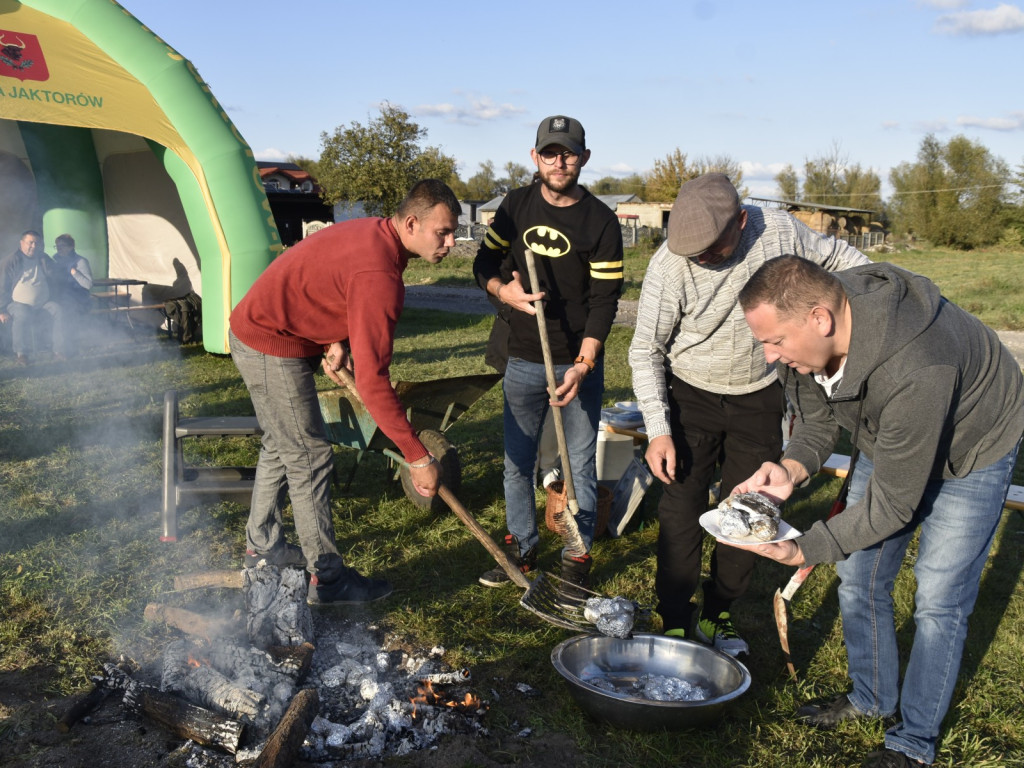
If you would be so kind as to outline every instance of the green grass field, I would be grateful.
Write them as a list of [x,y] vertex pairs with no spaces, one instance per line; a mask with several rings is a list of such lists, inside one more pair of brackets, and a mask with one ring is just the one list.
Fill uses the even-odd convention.
[[[101,663],[121,653],[150,662],[170,631],[143,622],[143,608],[149,601],[179,602],[170,587],[175,573],[241,566],[246,508],[225,502],[202,505],[181,514],[179,543],[160,543],[161,414],[164,390],[178,389],[183,416],[251,414],[249,399],[230,359],[156,338],[141,338],[129,344],[99,349],[69,365],[40,362],[23,369],[0,357],[0,673],[5,681],[31,670],[48,696],[84,691]],[[422,647],[445,646],[450,665],[471,667],[484,690],[500,681],[526,683],[544,693],[542,702],[516,721],[508,703],[494,701],[487,718],[495,762],[504,762],[501,744],[524,726],[542,734],[565,733],[587,765],[786,767],[855,765],[882,741],[880,724],[849,724],[832,733],[809,730],[792,722],[792,713],[805,699],[844,690],[846,681],[834,568],[819,566],[794,602],[790,631],[800,682],[788,681],[775,633],[770,597],[793,570],[759,561],[751,591],[734,606],[738,627],[751,642],[752,689],[714,731],[643,734],[618,731],[591,721],[575,706],[547,657],[567,632],[544,623],[518,606],[518,589],[481,589],[475,580],[493,561],[453,514],[435,515],[408,502],[380,455],[368,456],[347,492],[336,492],[333,502],[339,547],[362,572],[385,574],[399,586],[394,596],[368,609],[366,617]],[[961,678],[944,730],[938,765],[983,768],[1024,764],[1024,586],[1024,515],[1007,512],[1003,521],[971,625]],[[402,318],[393,371],[394,380],[426,380],[488,371],[482,355],[491,320],[487,317],[409,310]],[[951,298],[976,303],[976,311],[997,328],[1020,328],[1023,311],[1021,254],[932,254],[901,255],[898,264],[935,276]],[[500,387],[493,388],[447,432],[457,446],[464,470],[460,501],[496,536],[504,529],[501,465]],[[603,592],[653,602],[656,488],[624,537],[597,541],[594,548],[596,584]],[[213,465],[251,464],[258,450],[254,440],[194,440],[188,460]],[[632,398],[626,354],[631,330],[616,326],[608,343],[606,403]],[[787,519],[799,528],[825,515],[838,483],[820,476],[788,506]],[[900,643],[910,647],[913,573],[905,569],[896,587]],[[0,708],[0,754],[4,754],[30,712]],[[542,538],[542,565],[553,563],[561,544],[548,532]],[[337,468],[346,475],[356,453],[338,449]],[[1015,483],[1024,481],[1019,463]]]

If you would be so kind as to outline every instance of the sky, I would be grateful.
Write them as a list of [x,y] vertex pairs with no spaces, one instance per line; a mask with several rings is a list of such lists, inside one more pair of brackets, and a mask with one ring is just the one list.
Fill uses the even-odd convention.
[[424,143],[457,158],[460,177],[467,180],[489,159],[499,175],[509,160],[533,168],[529,154],[541,119],[563,113],[581,121],[592,156],[581,176],[583,183],[644,172],[678,148],[691,160],[726,156],[740,165],[750,195],[779,196],[774,176],[789,163],[801,174],[805,162],[833,154],[878,174],[886,197],[890,168],[912,161],[929,132],[942,142],[963,134],[1015,169],[1024,164],[1024,98],[1019,80],[1024,68],[1024,3],[993,0],[862,0],[858,2],[715,0],[593,0],[566,4],[526,0],[496,3],[321,0],[120,0],[120,4],[194,64],[259,160],[320,156],[322,134],[373,121],[385,102],[403,108],[427,133]]

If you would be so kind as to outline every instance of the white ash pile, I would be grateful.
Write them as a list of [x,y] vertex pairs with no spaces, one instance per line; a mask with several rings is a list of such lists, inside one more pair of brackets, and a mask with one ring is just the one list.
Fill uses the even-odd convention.
[[444,653],[442,647],[415,653],[389,646],[376,628],[355,622],[332,620],[328,614],[314,617],[318,645],[307,682],[316,686],[321,698],[320,714],[312,725],[300,755],[309,762],[317,762],[399,755],[432,746],[441,735],[449,733],[487,734],[481,720],[487,708],[470,691],[472,676],[469,670],[447,671],[441,660]]
[[243,588],[245,610],[232,613],[217,600],[217,612],[205,615],[169,605],[149,604],[145,617],[179,629],[190,637],[169,643],[164,650],[160,688],[149,685],[108,664],[105,687],[124,690],[124,705],[131,711],[151,718],[190,741],[180,750],[189,768],[226,768],[236,762],[280,767],[297,760],[328,765],[356,758],[379,758],[431,747],[443,733],[487,735],[482,720],[487,708],[471,691],[472,676],[469,670],[447,670],[441,661],[445,650],[408,651],[385,639],[379,629],[346,618],[343,609],[313,614],[306,602],[307,588],[304,572],[262,564],[256,568],[180,576],[174,580],[178,590],[212,587]]

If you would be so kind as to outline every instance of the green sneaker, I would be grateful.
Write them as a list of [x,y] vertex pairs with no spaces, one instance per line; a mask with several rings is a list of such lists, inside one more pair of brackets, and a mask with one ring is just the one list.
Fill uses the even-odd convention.
[[688,631],[684,628],[677,628],[675,629],[671,629],[664,632],[665,636],[677,638],[682,639],[687,639]]
[[701,617],[697,625],[696,632],[697,639],[712,646],[716,649],[735,657],[749,654],[749,648],[747,643],[734,628],[729,613],[723,611],[715,618]]

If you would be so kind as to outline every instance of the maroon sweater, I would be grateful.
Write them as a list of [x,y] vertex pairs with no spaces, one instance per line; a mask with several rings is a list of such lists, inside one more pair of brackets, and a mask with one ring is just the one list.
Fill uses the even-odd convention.
[[337,341],[348,341],[354,358],[357,389],[378,427],[390,438],[408,461],[413,462],[428,454],[405,416],[405,410],[394,391],[389,374],[395,328],[403,308],[405,293],[402,274],[409,260],[390,219],[370,218],[337,223],[316,233],[294,245],[271,263],[233,310],[229,325],[238,339],[259,352],[278,357],[298,358],[323,355],[325,346]]

